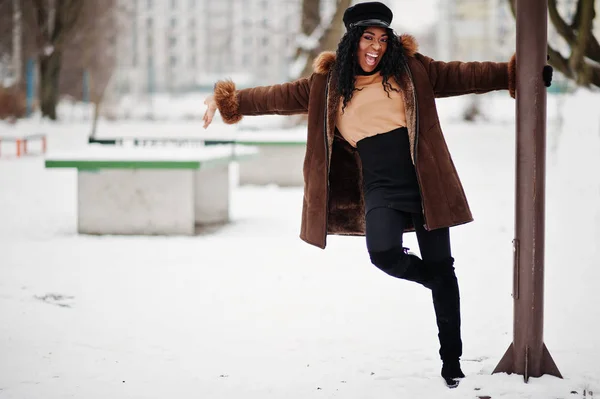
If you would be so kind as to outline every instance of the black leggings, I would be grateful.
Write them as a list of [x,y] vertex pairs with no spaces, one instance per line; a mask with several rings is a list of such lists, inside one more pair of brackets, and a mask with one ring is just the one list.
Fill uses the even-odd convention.
[[[454,260],[451,255],[449,232],[449,228],[444,228],[428,231],[424,227],[422,214],[409,214],[389,207],[373,208],[366,215],[366,235],[367,247],[373,264],[386,273],[392,276],[421,284],[431,290],[439,333],[440,349],[439,353],[444,362],[457,363],[462,353],[462,343],[460,329],[461,322],[460,311],[460,300],[458,283],[454,270]],[[411,217],[415,227],[421,254],[421,258],[409,253],[405,253],[402,246],[404,231],[408,222]]]
[[451,257],[451,253],[449,229],[445,228],[428,231],[423,227],[424,223],[422,214],[410,214],[391,208],[381,207],[370,210],[366,216],[366,236],[367,248],[370,253],[387,251],[397,247],[401,248],[403,245],[403,234],[410,218],[412,218],[416,232],[422,259],[426,262],[438,262]]

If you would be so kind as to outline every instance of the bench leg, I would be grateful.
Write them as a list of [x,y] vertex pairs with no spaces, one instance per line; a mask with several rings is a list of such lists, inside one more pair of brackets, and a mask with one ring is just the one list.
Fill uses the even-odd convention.
[[19,157],[21,156],[21,141],[22,140],[18,139],[16,141],[16,156]]
[[195,221],[197,225],[201,225],[225,223],[229,221],[229,164],[226,164],[205,169],[200,169],[195,172]]
[[47,146],[46,137],[42,137],[42,153],[46,153],[47,150]]
[[85,234],[152,235],[193,235],[195,230],[194,219],[194,170],[160,170],[150,169],[116,170],[107,169],[98,171],[78,171],[78,232]]

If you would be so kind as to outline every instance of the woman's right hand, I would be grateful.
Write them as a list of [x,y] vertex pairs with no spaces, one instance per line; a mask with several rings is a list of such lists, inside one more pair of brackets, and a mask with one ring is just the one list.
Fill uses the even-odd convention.
[[205,129],[209,126],[213,119],[215,113],[217,109],[217,104],[214,98],[214,95],[210,95],[204,100],[204,104],[207,105],[207,109],[202,119],[204,122],[203,128]]

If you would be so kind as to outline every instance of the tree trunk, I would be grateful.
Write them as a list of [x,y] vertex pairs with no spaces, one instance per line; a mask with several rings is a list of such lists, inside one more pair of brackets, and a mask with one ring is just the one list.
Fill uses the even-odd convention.
[[314,59],[318,56],[320,52],[328,50],[336,50],[338,44],[344,33],[344,26],[342,20],[343,15],[345,11],[351,4],[351,0],[338,0],[335,12],[328,27],[326,29],[322,37],[320,38],[318,47],[309,53],[304,69],[302,72],[301,76],[309,76],[312,72]]
[[56,109],[59,97],[59,82],[61,62],[61,53],[58,51],[54,51],[49,55],[40,55],[39,59],[40,77],[40,92],[39,96],[40,100],[40,106],[43,117],[49,117],[52,121],[57,119]]
[[99,120],[101,107],[104,101],[107,87],[108,87],[109,81],[113,76],[111,73],[111,77],[107,80],[105,85],[103,87],[97,94],[92,97],[92,102],[94,106],[94,110],[92,123],[91,136],[95,137],[97,131],[98,121]]
[[302,5],[302,18],[301,25],[302,33],[307,36],[310,36],[319,25],[321,20],[320,13],[320,0],[303,0]]
[[580,0],[578,7],[578,12],[581,16],[579,19],[580,28],[578,32],[578,39],[576,43],[571,46],[572,52],[569,62],[571,69],[578,72],[576,81],[578,85],[587,86],[590,82],[592,73],[592,69],[585,61],[586,51],[593,35],[592,31],[594,14],[594,0]]
[[95,137],[97,130],[98,121],[100,113],[100,109],[102,101],[103,96],[93,103],[94,107],[93,120],[92,119],[91,137]]
[[14,85],[18,85],[21,83],[22,75],[21,77],[22,65],[22,17],[20,0],[13,0],[13,70],[13,74],[15,81]]
[[345,32],[345,28],[342,19],[345,11],[351,4],[352,0],[338,0],[336,11],[333,17],[330,25],[325,33],[321,47],[325,50],[335,50],[340,40]]
[[[321,0],[302,0],[301,21],[301,34],[306,38],[310,37],[321,24]],[[296,50],[295,59],[301,59],[301,57],[306,57],[305,63],[302,72],[300,76],[306,76],[307,67],[305,66],[314,58],[313,54],[314,50],[308,50],[300,45]]]

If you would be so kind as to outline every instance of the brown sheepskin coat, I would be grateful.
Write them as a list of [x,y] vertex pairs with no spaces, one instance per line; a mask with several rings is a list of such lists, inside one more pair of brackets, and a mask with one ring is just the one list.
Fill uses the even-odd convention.
[[[261,115],[272,114],[287,115],[308,113],[308,126],[307,145],[303,168],[305,184],[300,238],[311,244],[325,249],[327,234],[352,235],[365,235],[365,221],[361,163],[357,151],[344,140],[336,130],[336,114],[340,100],[334,68],[335,52],[323,52],[315,61],[313,75],[285,84],[237,90],[232,81],[219,81],[215,86],[215,97],[221,116],[226,123],[237,123],[246,115]],[[425,226],[429,230],[463,224],[473,220],[465,194],[443,136],[434,98],[509,89],[514,98],[515,79],[515,57],[508,63],[476,62],[439,62],[418,53],[416,41],[409,35],[401,35],[400,39],[408,61],[408,68],[399,84],[404,98],[412,158],[415,165],[421,192]]]

